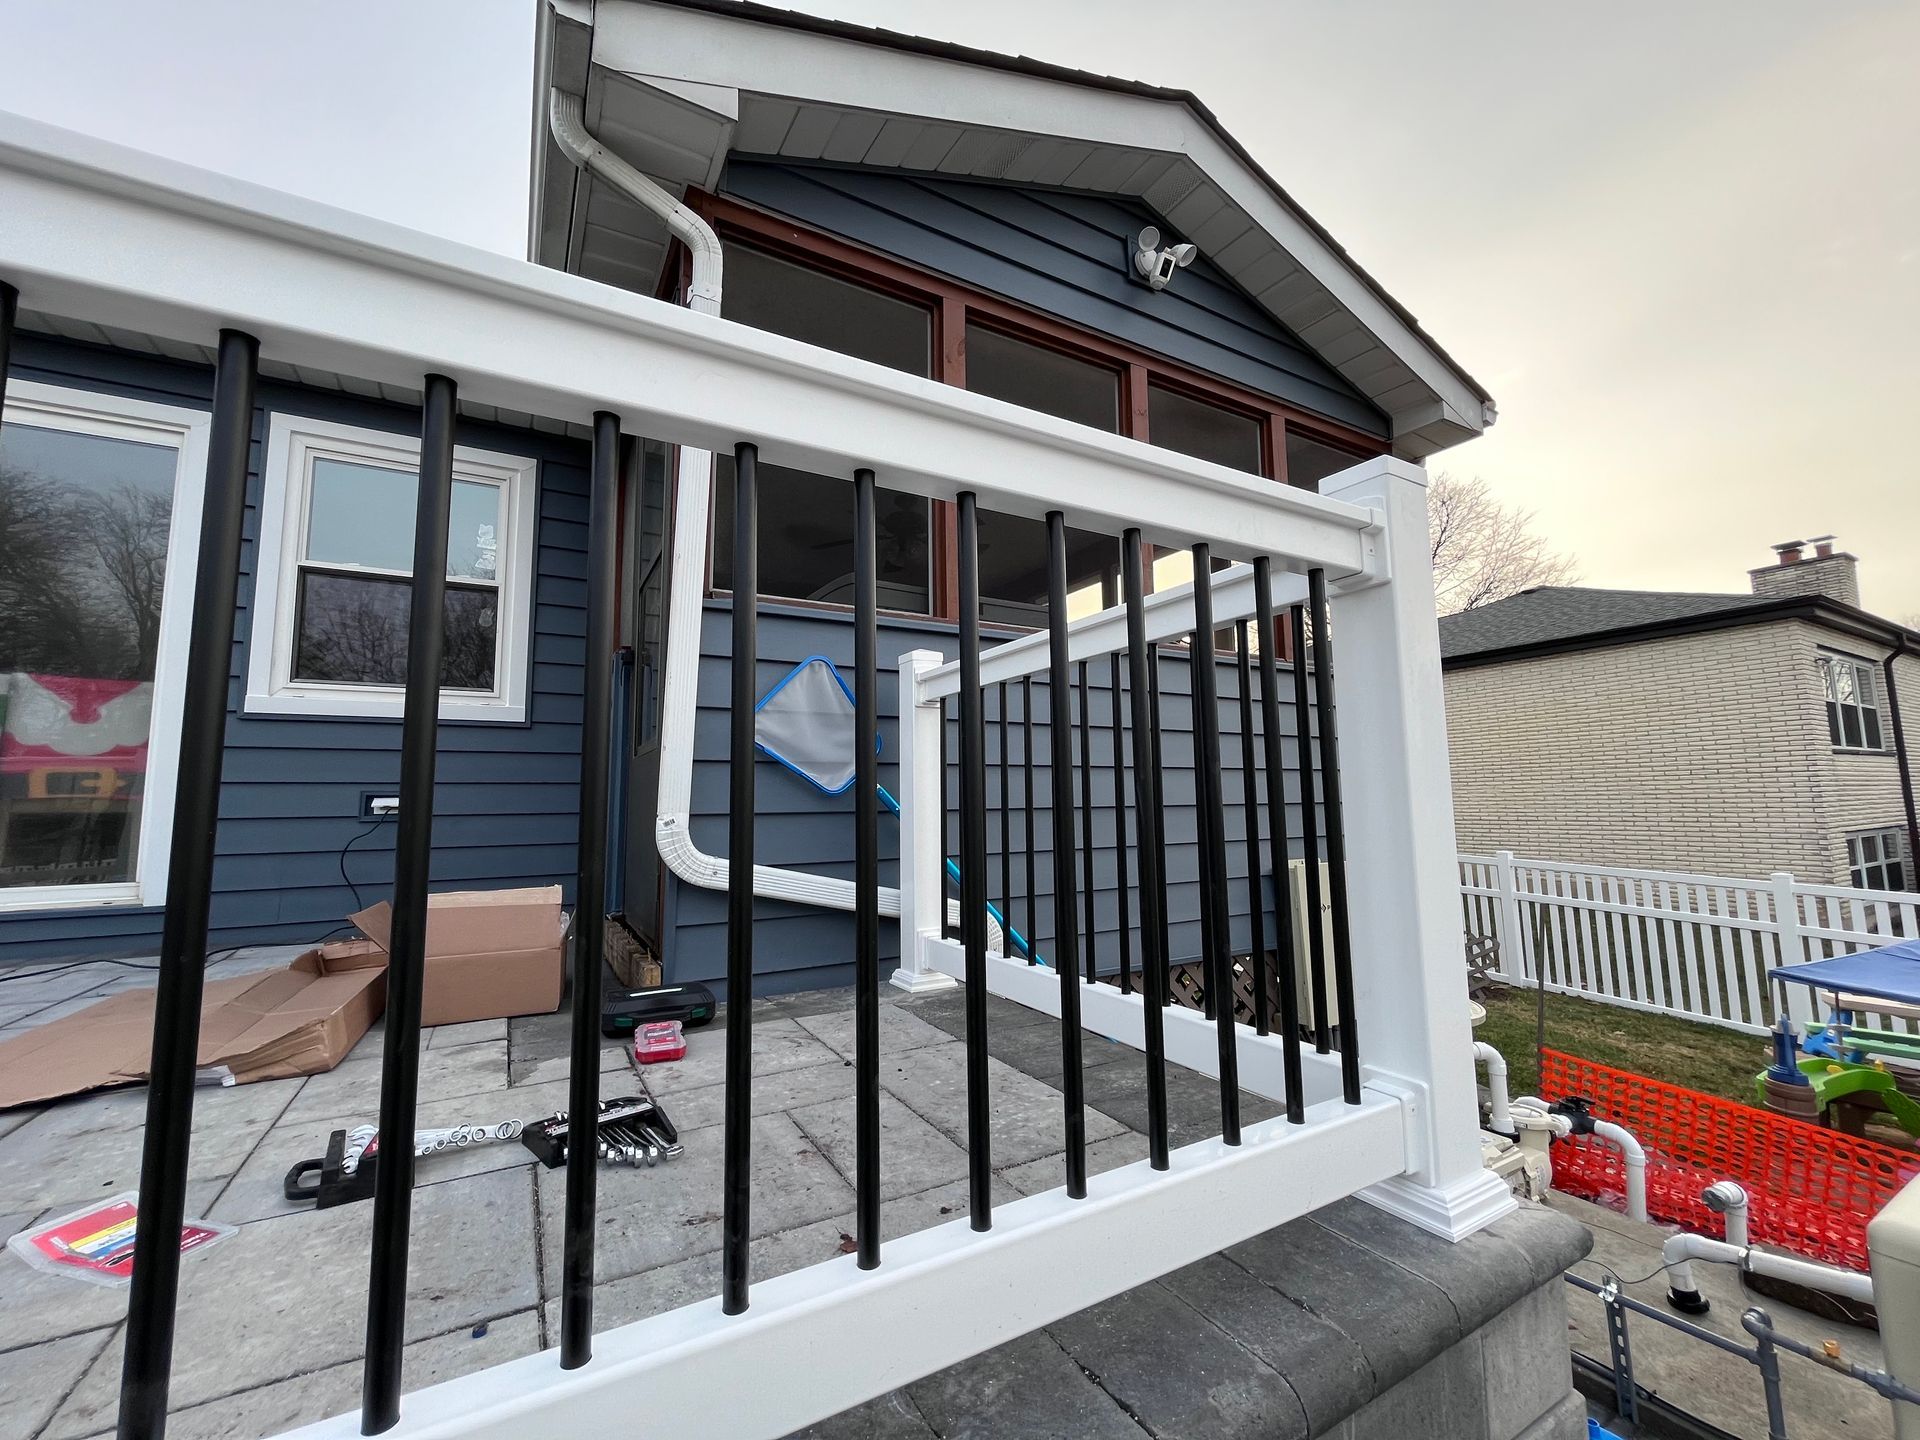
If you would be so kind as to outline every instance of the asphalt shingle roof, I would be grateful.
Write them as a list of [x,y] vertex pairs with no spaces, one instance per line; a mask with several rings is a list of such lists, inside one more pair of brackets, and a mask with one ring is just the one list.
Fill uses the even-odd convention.
[[1439,624],[1443,661],[1525,646],[1583,638],[1615,631],[1762,606],[1769,602],[1755,595],[1615,590],[1565,586],[1536,588],[1482,607],[1442,617]]

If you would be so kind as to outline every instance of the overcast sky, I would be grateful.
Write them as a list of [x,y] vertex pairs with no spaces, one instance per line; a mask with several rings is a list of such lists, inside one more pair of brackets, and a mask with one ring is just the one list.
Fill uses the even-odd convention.
[[[1920,393],[1920,6],[1900,0],[1619,0],[1606,4],[1408,0],[1055,0],[797,0],[797,8],[1195,90],[1275,176],[1497,396],[1501,420],[1488,437],[1435,458],[1433,468],[1483,475],[1578,561],[1584,584],[1738,591],[1775,541],[1834,531],[1860,558],[1866,604],[1896,617],[1920,615],[1920,469],[1912,455]],[[260,4],[258,0],[6,0],[6,108],[515,254],[524,247],[533,0],[331,0],[325,5]]]

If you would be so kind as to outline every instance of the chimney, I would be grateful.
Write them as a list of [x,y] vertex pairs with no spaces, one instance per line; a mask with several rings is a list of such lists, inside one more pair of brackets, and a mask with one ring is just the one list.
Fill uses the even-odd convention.
[[[1860,601],[1856,569],[1856,556],[1835,550],[1835,536],[1825,534],[1809,541],[1797,540],[1774,544],[1777,563],[1749,571],[1752,590],[1756,596],[1771,599],[1821,596],[1859,609]],[[1804,553],[1810,545],[1813,552],[1810,557]]]

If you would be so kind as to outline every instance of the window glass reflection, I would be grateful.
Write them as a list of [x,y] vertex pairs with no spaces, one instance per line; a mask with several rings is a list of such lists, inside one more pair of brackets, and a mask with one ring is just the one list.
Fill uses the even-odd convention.
[[177,453],[169,446],[21,424],[0,427],[0,887],[124,882],[133,878],[144,801],[151,716]]

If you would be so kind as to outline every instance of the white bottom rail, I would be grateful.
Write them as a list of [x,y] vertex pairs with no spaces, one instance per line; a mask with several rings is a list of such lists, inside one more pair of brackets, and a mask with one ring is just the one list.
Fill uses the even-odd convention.
[[[995,1207],[992,1231],[975,1233],[965,1218],[886,1242],[879,1269],[862,1272],[849,1255],[754,1284],[746,1313],[724,1317],[717,1297],[598,1334],[589,1364],[562,1371],[554,1349],[406,1395],[395,1440],[514,1440],[551,1435],[687,1436],[725,1434],[732,1440],[774,1440],[1402,1173],[1406,1146],[1405,1112],[1396,1098],[1368,1096],[1359,1107],[1330,1100],[1310,1108],[1302,1126],[1280,1117],[1247,1126],[1237,1148],[1210,1139],[1173,1151],[1169,1170],[1156,1173],[1143,1161],[1089,1178],[1088,1197],[1074,1202],[1060,1189]],[[289,1432],[282,1440],[356,1440],[361,1425],[355,1412]]]

